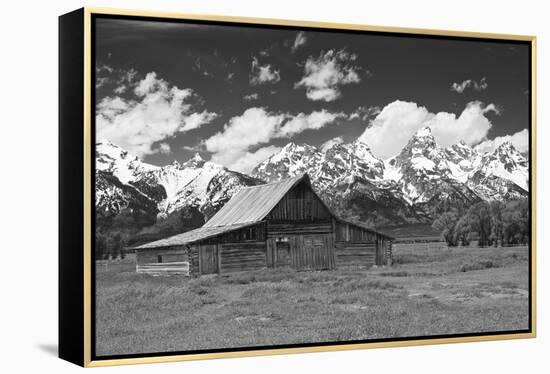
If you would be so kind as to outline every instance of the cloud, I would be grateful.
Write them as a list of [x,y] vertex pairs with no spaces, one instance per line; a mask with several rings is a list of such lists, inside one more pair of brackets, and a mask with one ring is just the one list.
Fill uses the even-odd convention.
[[142,79],[135,83],[131,98],[124,98],[117,96],[103,98],[96,107],[96,122],[98,139],[107,139],[141,157],[144,155],[161,152],[161,148],[152,148],[153,144],[164,140],[186,131],[192,130],[212,121],[217,115],[216,113],[196,110],[192,100],[197,97],[191,89],[181,89],[170,84],[157,76],[155,72],[150,72]]
[[314,101],[324,101],[329,102],[338,99],[341,95],[340,87],[344,85],[360,82],[359,72],[360,68],[355,65],[357,56],[344,50],[336,51],[332,49],[325,53],[321,52],[318,58],[310,57],[306,60],[304,68],[304,75],[301,80],[294,85],[295,88],[306,87],[306,97]]
[[336,137],[331,139],[330,139],[325,142],[320,146],[320,150],[324,153],[329,149],[335,145],[338,144],[343,144],[344,142],[343,138],[341,137]]
[[292,46],[291,47],[291,51],[294,52],[301,46],[307,43],[307,38],[305,34],[306,33],[302,31],[297,34]]
[[384,107],[380,113],[371,121],[359,139],[368,144],[375,155],[381,158],[387,158],[398,154],[416,132],[416,131],[425,126],[429,126],[438,145],[444,147],[449,146],[461,140],[470,145],[474,145],[486,138],[488,131],[493,126],[485,114],[492,112],[498,114],[498,109],[492,104],[485,106],[482,102],[475,101],[468,103],[458,118],[455,113],[440,112],[436,114],[429,112],[427,108],[420,106],[413,102],[395,101]]
[[280,128],[276,134],[276,137],[290,137],[298,133],[300,133],[308,129],[317,130],[325,126],[326,124],[334,122],[337,118],[346,117],[346,115],[342,113],[337,113],[329,112],[324,109],[320,111],[314,111],[309,114],[299,113],[291,118]]
[[280,151],[282,147],[272,146],[273,145],[261,148],[260,148],[254,152],[247,152],[230,165],[228,167],[232,170],[238,171],[244,173],[248,173],[253,170],[253,168],[274,154]]
[[160,153],[164,154],[168,154],[171,153],[171,148],[169,144],[165,142],[159,144],[159,149]]
[[242,115],[231,118],[221,131],[204,141],[204,145],[207,151],[212,152],[212,161],[220,163],[230,168],[239,165],[240,171],[246,171],[241,165],[249,165],[244,158],[251,156],[250,149],[256,146],[268,143],[271,139],[291,137],[308,129],[319,129],[334,121],[344,115],[340,113],[330,113],[325,110],[312,112],[308,114],[301,113],[294,115],[286,113],[272,113],[261,107],[253,107],[246,110]]
[[259,94],[258,93],[254,93],[252,94],[244,95],[243,98],[246,101],[253,101],[258,99],[259,98]]
[[95,86],[96,88],[100,88],[111,82],[111,79],[108,77],[97,77]]
[[104,64],[103,65],[97,66],[96,65],[96,70],[95,68],[97,74],[107,72],[105,73],[111,74],[115,71],[114,70],[111,66]]
[[119,86],[114,89],[114,93],[118,94],[122,94],[122,93],[126,92],[127,87],[125,85],[121,85]]
[[495,138],[491,140],[486,140],[478,144],[475,148],[479,153],[492,152],[501,145],[506,142],[510,142],[519,152],[527,152],[529,149],[529,133],[527,129],[524,129],[511,135],[500,136]]
[[364,121],[366,121],[379,114],[381,111],[380,107],[376,106],[364,107],[366,106],[360,106],[353,112],[349,115],[349,119],[351,120],[356,119],[360,119]]
[[252,64],[250,76],[250,84],[255,85],[267,83],[276,83],[280,81],[280,74],[279,70],[275,70],[270,64],[263,65],[263,66],[259,64],[258,60],[255,56],[252,61]]
[[469,87],[471,87],[477,91],[481,91],[487,89],[488,85],[487,81],[485,77],[482,77],[480,81],[476,81],[469,79],[459,83],[454,82],[451,86],[451,91],[457,92],[458,93],[462,93]]

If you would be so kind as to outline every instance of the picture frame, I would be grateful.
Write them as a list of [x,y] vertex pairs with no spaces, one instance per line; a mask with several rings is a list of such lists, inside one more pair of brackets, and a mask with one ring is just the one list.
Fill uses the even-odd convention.
[[[89,367],[269,355],[407,346],[531,338],[536,337],[536,90],[536,36],[481,33],[317,22],[171,13],[86,7],[60,16],[59,21],[59,357],[80,366]],[[98,354],[98,340],[111,338],[99,338],[97,309],[99,305],[97,280],[103,266],[107,269],[111,265],[101,263],[97,250],[99,244],[97,214],[98,129],[97,112],[101,102],[107,95],[98,96],[98,75],[103,67],[98,64],[98,20],[112,20],[147,23],[146,30],[162,23],[167,29],[173,25],[185,25],[198,28],[205,27],[240,28],[258,30],[269,29],[296,34],[301,32],[328,35],[338,35],[342,40],[381,37],[391,44],[392,38],[404,40],[411,45],[419,41],[444,41],[450,44],[487,43],[525,50],[519,63],[526,68],[526,75],[518,78],[524,90],[525,103],[521,118],[527,126],[525,148],[522,154],[526,179],[514,185],[513,194],[517,185],[526,184],[522,197],[525,201],[527,215],[526,234],[520,239],[523,252],[498,252],[498,259],[491,258],[461,263],[453,271],[466,273],[486,269],[505,268],[510,261],[519,261],[523,267],[518,276],[524,284],[520,287],[514,285],[507,291],[500,284],[496,299],[502,297],[516,300],[527,324],[522,328],[491,331],[469,331],[412,336],[377,336],[373,338],[355,338],[358,326],[351,326],[350,338],[335,338],[327,340],[306,341],[284,337],[273,344],[239,344],[228,347],[198,345],[198,349],[177,347],[166,350],[162,348],[152,351],[130,351]],[[120,245],[118,251],[136,254],[135,263],[136,277],[126,284],[137,284],[145,279],[154,279],[156,285],[171,282],[169,287],[175,287],[170,279],[181,279],[181,253],[164,249],[185,246],[185,273],[192,279],[222,279],[224,265],[228,270],[234,263],[222,259],[224,245],[239,243],[238,249],[228,247],[227,252],[240,250],[257,242],[262,242],[261,263],[254,271],[276,269],[279,264],[289,264],[293,271],[314,270],[318,281],[331,270],[340,268],[337,242],[339,234],[343,248],[355,259],[367,255],[355,253],[352,247],[372,243],[372,261],[368,267],[376,266],[376,281],[368,281],[367,286],[397,288],[399,294],[409,292],[404,298],[417,297],[410,290],[401,288],[399,281],[390,277],[413,277],[408,271],[397,268],[403,264],[395,256],[395,231],[378,230],[364,223],[342,216],[346,214],[327,202],[319,188],[319,180],[307,174],[298,174],[275,182],[268,181],[272,188],[254,188],[255,184],[241,185],[219,206],[214,205],[213,212],[200,228],[136,243]],[[311,225],[298,231],[269,231],[268,225],[283,224],[281,220],[268,218],[278,204],[287,197],[295,202],[302,199],[305,205],[293,213],[303,221],[326,215],[327,231],[319,231]],[[345,63],[358,58],[343,45],[340,51],[327,55],[323,51],[304,56],[294,65],[306,73],[309,60],[312,71],[322,68],[314,64],[325,58],[337,65],[341,63],[340,78],[352,82],[360,79],[354,75],[359,69],[354,70]],[[288,89],[301,90],[303,96],[316,103],[324,103],[329,107],[336,97],[342,95],[343,86],[336,86],[332,83],[317,85],[304,77]],[[281,130],[292,119],[304,120],[305,113],[297,109],[291,118],[280,110],[269,114],[271,119],[281,117],[280,136],[276,139],[288,139],[299,131]],[[250,86],[259,86],[265,77],[272,73],[278,83],[280,70],[270,70],[271,64],[262,65],[254,56],[251,68],[264,73],[264,78],[251,76],[253,71],[245,79]],[[486,78],[481,76],[453,84],[450,89],[459,94],[468,89],[480,92],[485,90]],[[229,273],[247,271],[246,265],[258,260],[248,258],[252,252],[248,250]],[[260,326],[281,326],[270,320],[285,317],[259,315],[253,322]],[[340,308],[347,313],[356,313],[367,306],[354,304],[348,300]],[[149,145],[158,148],[157,154],[162,154],[160,139],[174,139],[178,132],[173,130]],[[166,89],[172,99],[179,94],[185,96],[189,93],[173,85]],[[159,87],[169,84],[163,78],[148,75],[141,78],[143,82],[148,78]],[[294,49],[301,45],[295,40],[284,46],[289,56],[295,56]],[[379,107],[375,114],[364,111],[356,115],[373,120],[382,111]],[[438,278],[427,267],[414,276]],[[503,239],[488,239],[488,246],[505,247]],[[498,107],[478,106],[482,116],[488,110],[498,114]],[[132,28],[110,29],[111,35],[124,36],[124,32]],[[125,105],[135,105],[136,99],[126,98],[122,87],[120,97],[126,100]],[[220,115],[205,109],[196,113],[214,118]],[[231,79],[211,83],[213,87],[228,86]],[[484,137],[471,141],[472,146],[488,139],[486,132]],[[199,67],[195,67],[200,74],[209,75],[208,71]],[[214,155],[216,147],[201,150]],[[110,332],[114,325],[107,324],[103,332]],[[208,287],[205,283],[193,283],[193,287]],[[137,135],[131,132],[122,135],[118,139]],[[288,197],[298,189],[301,197]],[[476,296],[481,300],[492,298],[484,294]],[[152,148],[147,148],[141,157],[152,153]],[[428,113],[429,121],[440,114]],[[364,77],[374,74],[363,68]],[[184,35],[189,31],[182,27],[178,32]],[[417,295],[433,297],[421,290]],[[136,83],[132,88],[142,97]],[[124,184],[136,188],[133,180]],[[218,160],[229,157],[221,152]],[[232,235],[239,235],[238,239],[226,239]],[[490,284],[492,278],[488,278],[483,285]],[[142,37],[146,40],[148,33],[143,31]],[[265,95],[277,96],[268,90]],[[365,270],[361,267],[361,274],[373,270]],[[146,94],[150,88],[141,87]],[[230,124],[229,119],[224,125],[226,129]],[[178,259],[170,262],[170,255]],[[227,278],[234,282],[240,282],[235,278]],[[415,237],[414,242],[425,240]],[[291,214],[285,211],[280,217]],[[478,231],[476,241],[482,235]],[[233,179],[222,183],[231,183]]]

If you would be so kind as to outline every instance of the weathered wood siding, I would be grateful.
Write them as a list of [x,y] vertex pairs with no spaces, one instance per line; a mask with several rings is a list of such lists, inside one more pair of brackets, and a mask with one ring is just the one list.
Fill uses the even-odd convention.
[[[372,263],[374,265],[391,265],[392,260],[391,243],[390,239],[378,233],[356,225],[340,221],[335,221],[335,234],[337,243],[349,243],[370,242],[374,243],[374,257]],[[336,245],[340,247],[344,246],[351,247],[351,245],[345,244]]]
[[266,246],[266,241],[251,241],[249,242],[225,243],[220,245],[220,273],[227,273],[240,271],[261,269],[267,267]]
[[237,230],[222,234],[200,241],[200,243],[205,244],[217,244],[228,243],[245,242],[260,241],[264,241],[266,237],[266,224],[263,222],[258,223],[258,224]]
[[269,221],[328,221],[332,218],[331,214],[311,189],[305,181],[302,181],[285,195],[277,204],[265,218]]
[[378,235],[375,233],[368,230],[352,224],[344,222],[337,221],[335,225],[336,235],[336,241],[372,241],[376,240]]
[[156,249],[146,249],[136,251],[136,272],[154,275],[165,275],[178,274],[189,275],[189,259],[187,249],[183,247],[171,247]]
[[199,257],[199,270],[200,274],[213,274],[219,272],[218,261],[218,244],[212,244],[198,243]]
[[332,233],[332,226],[330,222],[308,223],[293,223],[289,222],[283,223],[275,223],[267,222],[267,238],[278,237],[283,237],[293,235],[323,234]]
[[337,266],[363,266],[367,267],[375,264],[376,256],[376,245],[375,241],[340,241],[335,243],[336,251],[336,262]]
[[196,243],[188,246],[189,268],[189,275],[194,276],[196,276],[200,275],[199,268],[199,245]]
[[336,265],[334,247],[334,240],[332,234],[321,234],[317,235],[297,235],[289,237],[290,253],[290,259],[291,267],[299,271],[310,270],[323,270],[334,269]]

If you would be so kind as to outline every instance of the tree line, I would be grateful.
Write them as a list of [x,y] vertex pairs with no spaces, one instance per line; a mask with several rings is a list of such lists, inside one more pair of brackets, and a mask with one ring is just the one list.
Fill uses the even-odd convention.
[[129,239],[121,232],[97,231],[95,237],[95,252],[97,260],[106,260],[111,259],[113,260],[118,258],[123,259],[125,258],[125,248]]
[[468,246],[473,240],[477,239],[479,247],[494,246],[505,246],[521,244],[528,244],[530,232],[530,212],[528,199],[524,199],[506,203],[495,201],[488,202],[484,201],[474,204],[467,209],[451,208],[441,214],[433,222],[432,227],[440,231],[443,240],[450,246]]

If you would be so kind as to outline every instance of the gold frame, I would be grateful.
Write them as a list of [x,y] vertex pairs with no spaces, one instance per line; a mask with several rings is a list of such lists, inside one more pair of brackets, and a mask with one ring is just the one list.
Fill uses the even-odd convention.
[[[428,29],[407,28],[291,20],[176,13],[136,10],[128,10],[94,7],[84,7],[84,125],[84,241],[83,245],[84,255],[84,367],[95,367],[163,362],[170,362],[242,357],[350,350],[440,344],[535,338],[536,334],[536,37],[527,35],[498,34]],[[92,360],[91,353],[91,286],[92,282],[91,275],[91,143],[91,71],[92,67],[91,54],[91,14],[153,17],[176,19],[234,22],[246,24],[274,25],[368,31],[426,35],[510,40],[515,41],[528,41],[531,45],[531,86],[532,92],[531,113],[532,119],[530,131],[531,139],[530,159],[531,165],[531,285],[531,315],[532,331],[528,333],[490,335],[463,337],[435,338],[389,342],[355,343],[309,347],[264,349],[213,353],[204,353],[116,359]]]

